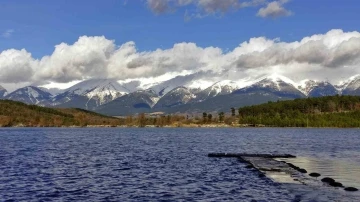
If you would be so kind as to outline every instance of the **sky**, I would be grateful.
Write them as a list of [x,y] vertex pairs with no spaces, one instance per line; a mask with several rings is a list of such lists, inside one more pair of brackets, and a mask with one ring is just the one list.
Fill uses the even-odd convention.
[[220,0],[75,0],[50,1],[46,0],[0,0],[0,84],[9,89],[27,85],[43,85],[51,83],[60,86],[81,80],[93,78],[110,78],[120,80],[165,80],[180,75],[201,75],[211,82],[226,79],[234,80],[244,78],[254,78],[263,74],[279,73],[297,81],[307,79],[328,80],[334,82],[339,82],[359,73],[360,55],[360,12],[360,1],[351,0]]

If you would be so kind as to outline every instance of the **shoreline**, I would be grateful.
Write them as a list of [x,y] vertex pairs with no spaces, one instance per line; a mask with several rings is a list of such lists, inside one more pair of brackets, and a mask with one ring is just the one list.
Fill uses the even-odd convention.
[[312,129],[360,129],[359,127],[289,127],[267,126],[251,126],[248,124],[237,125],[217,124],[206,124],[202,125],[193,124],[189,125],[180,125],[182,126],[174,125],[169,125],[161,126],[151,125],[147,125],[143,127],[138,126],[116,125],[98,125],[76,126],[77,125],[69,126],[29,126],[23,125],[9,126],[3,127],[5,126],[0,126],[0,128],[296,128],[307,129],[305,128]]

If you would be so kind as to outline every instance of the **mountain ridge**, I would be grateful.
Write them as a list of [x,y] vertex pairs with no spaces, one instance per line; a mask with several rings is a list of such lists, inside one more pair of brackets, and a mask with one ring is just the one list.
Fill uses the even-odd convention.
[[[41,87],[28,86],[7,94],[6,90],[0,87],[0,93],[6,94],[2,99],[6,99],[20,101],[31,104],[61,108],[82,108],[87,110],[91,110],[106,114],[123,115],[145,112],[162,111],[165,113],[180,113],[191,110],[216,110],[225,109],[219,105],[228,106],[229,102],[233,107],[237,107],[249,104],[262,102],[309,97],[319,97],[339,94],[350,95],[360,95],[360,75],[353,76],[339,85],[334,85],[327,81],[304,80],[300,83],[296,83],[290,79],[284,76],[275,74],[261,76],[244,85],[240,81],[224,80],[218,81],[210,85],[203,85],[202,80],[195,77],[191,77],[179,76],[163,82],[157,82],[152,86],[147,84],[146,89],[139,89],[139,83],[133,82],[121,82],[111,79],[90,79],[76,84],[55,95],[51,94]],[[197,86],[202,87],[192,88],[194,82],[198,82]],[[182,83],[184,85],[175,86]]]

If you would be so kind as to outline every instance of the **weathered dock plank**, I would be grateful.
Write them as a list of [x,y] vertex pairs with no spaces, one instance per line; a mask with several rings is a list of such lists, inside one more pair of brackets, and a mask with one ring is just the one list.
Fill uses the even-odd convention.
[[238,158],[249,157],[254,157],[271,158],[296,158],[296,156],[289,154],[257,154],[239,153],[210,153],[209,152],[208,157],[224,157],[229,158],[234,157]]

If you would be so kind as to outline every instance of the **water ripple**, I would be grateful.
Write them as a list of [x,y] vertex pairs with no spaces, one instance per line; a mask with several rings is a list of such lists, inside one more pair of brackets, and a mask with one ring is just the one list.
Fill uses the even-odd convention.
[[[300,129],[118,129],[114,128],[102,129],[42,129],[27,128],[23,129],[0,129],[0,199],[6,201],[179,201],[273,201],[330,200],[351,200],[351,195],[344,192],[332,194],[315,192],[306,189],[277,183],[265,178],[259,178],[257,173],[248,169],[236,159],[217,159],[205,157],[210,152],[285,153],[290,153],[304,157],[310,157],[316,159],[328,159],[352,162],[353,166],[360,165],[360,136],[358,130]],[[332,164],[338,166],[331,168],[341,172],[340,164]],[[322,168],[327,166],[317,166]]]

